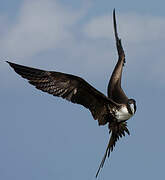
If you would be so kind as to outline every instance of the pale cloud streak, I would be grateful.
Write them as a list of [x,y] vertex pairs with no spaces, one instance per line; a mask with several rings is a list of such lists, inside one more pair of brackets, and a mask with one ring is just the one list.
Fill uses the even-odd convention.
[[71,31],[71,27],[75,24],[80,17],[80,13],[76,12],[72,12],[72,11],[60,5],[57,1],[49,0],[46,1],[42,0],[26,0],[23,4],[21,8],[17,18],[14,24],[9,25],[9,29],[2,40],[2,47],[6,52],[9,56],[19,57],[20,58],[26,56],[31,56],[48,49],[59,47],[66,41],[72,41],[74,37]]
[[[164,28],[165,30],[165,18],[161,17],[155,17],[147,15],[142,15],[133,13],[130,13],[126,14],[121,14],[117,15],[118,29],[120,35],[121,33],[123,38],[124,37],[127,41],[128,42],[135,43],[139,43],[149,41],[156,41],[161,39],[165,39]],[[112,16],[110,15],[102,15],[104,16],[96,17],[92,18],[86,25],[84,29],[84,33],[90,38],[94,39],[101,38],[105,38],[105,39],[109,38],[113,38],[112,25]]]
[[[160,83],[164,85],[162,78],[165,75],[164,70],[165,62],[163,58],[164,57],[163,48],[164,47],[163,43],[165,40],[165,32],[164,34],[165,26],[165,17],[160,17],[148,15],[141,15],[136,13],[132,13],[122,14],[117,14],[118,31],[119,37],[121,37],[123,45],[126,55],[126,67],[128,65],[129,71],[128,75],[131,74],[132,80],[137,78],[145,82],[153,82],[153,80],[156,80],[156,83]],[[112,24],[112,15],[101,15],[103,16],[94,17],[89,20],[85,25],[83,31],[86,37],[95,43],[98,42],[103,42],[107,40],[114,43],[114,34]],[[111,51],[109,48],[104,46],[104,51]],[[114,48],[113,52],[115,52]]]
[[[73,9],[60,3],[60,1],[54,0],[25,0],[19,10],[15,19],[12,23],[6,20],[8,18],[2,16],[0,19],[0,25],[4,27],[0,36],[0,50],[1,56],[5,56],[6,60],[16,61],[17,63],[21,63],[26,59],[33,65],[39,53],[52,52],[61,47],[64,57],[55,55],[49,56],[49,63],[45,61],[45,66],[50,63],[53,68],[61,64],[62,70],[74,72],[76,73],[81,71],[86,74],[101,78],[100,75],[106,72],[110,73],[116,63],[117,55],[115,47],[112,18],[109,14],[97,16],[86,17],[90,9],[89,6],[84,6],[81,10]],[[128,62],[129,72],[135,75],[139,73],[139,68],[142,72],[139,76],[143,76],[146,71],[150,72],[143,78],[151,79],[151,73],[153,78],[160,78],[164,73],[164,68],[165,62],[162,61],[163,51],[159,51],[155,52],[155,49],[162,48],[163,44],[163,40],[165,40],[165,33],[164,35],[165,24],[164,17],[157,17],[149,15],[142,15],[135,13],[131,13],[123,14],[117,13],[117,19],[119,36],[122,40],[126,54],[126,59]],[[147,64],[149,58],[150,63]],[[58,61],[53,60],[58,58]],[[60,62],[62,58],[62,63]]]

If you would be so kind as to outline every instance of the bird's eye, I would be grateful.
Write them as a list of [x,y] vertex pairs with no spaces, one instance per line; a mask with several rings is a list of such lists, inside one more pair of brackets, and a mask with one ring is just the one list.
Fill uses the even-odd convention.
[[134,104],[134,100],[133,99],[129,99],[128,102],[128,104]]

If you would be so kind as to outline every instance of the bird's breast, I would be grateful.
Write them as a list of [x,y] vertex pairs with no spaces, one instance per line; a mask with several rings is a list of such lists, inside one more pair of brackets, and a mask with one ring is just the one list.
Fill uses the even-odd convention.
[[128,111],[127,107],[125,106],[122,107],[118,110],[116,110],[115,114],[115,118],[119,121],[118,122],[124,121],[130,119],[133,115],[134,114],[130,114]]

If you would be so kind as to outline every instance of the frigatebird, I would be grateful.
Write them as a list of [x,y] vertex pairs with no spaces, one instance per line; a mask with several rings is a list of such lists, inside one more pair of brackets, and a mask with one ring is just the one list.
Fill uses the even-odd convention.
[[103,158],[96,174],[96,178],[97,177],[101,168],[103,168],[104,163],[107,156],[109,157],[114,148],[117,141],[120,137],[125,136],[125,133],[130,134],[127,125],[126,121],[134,115],[136,111],[136,100],[128,98],[121,87],[121,83],[123,67],[125,63],[125,54],[122,45],[121,40],[118,36],[117,29],[115,13],[115,8],[113,14],[113,21],[116,46],[118,54],[118,60],[116,65],[111,76],[108,86],[108,96],[106,96],[100,92],[92,86],[82,78],[74,75],[62,73],[63,72],[47,71],[38,69],[16,64],[11,62],[6,61],[13,68],[15,72],[22,76],[23,78],[27,79],[29,83],[33,85],[38,89],[48,93],[65,99],[74,103],[82,105],[88,109],[89,109],[94,119],[97,120],[99,125],[104,125],[108,124],[109,132],[111,136]]

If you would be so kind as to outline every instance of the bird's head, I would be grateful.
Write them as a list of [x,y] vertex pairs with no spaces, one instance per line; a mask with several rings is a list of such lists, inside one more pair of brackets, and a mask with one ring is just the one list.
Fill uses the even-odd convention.
[[136,109],[136,101],[133,99],[128,99],[127,106],[129,113],[133,115],[134,113],[135,115]]

